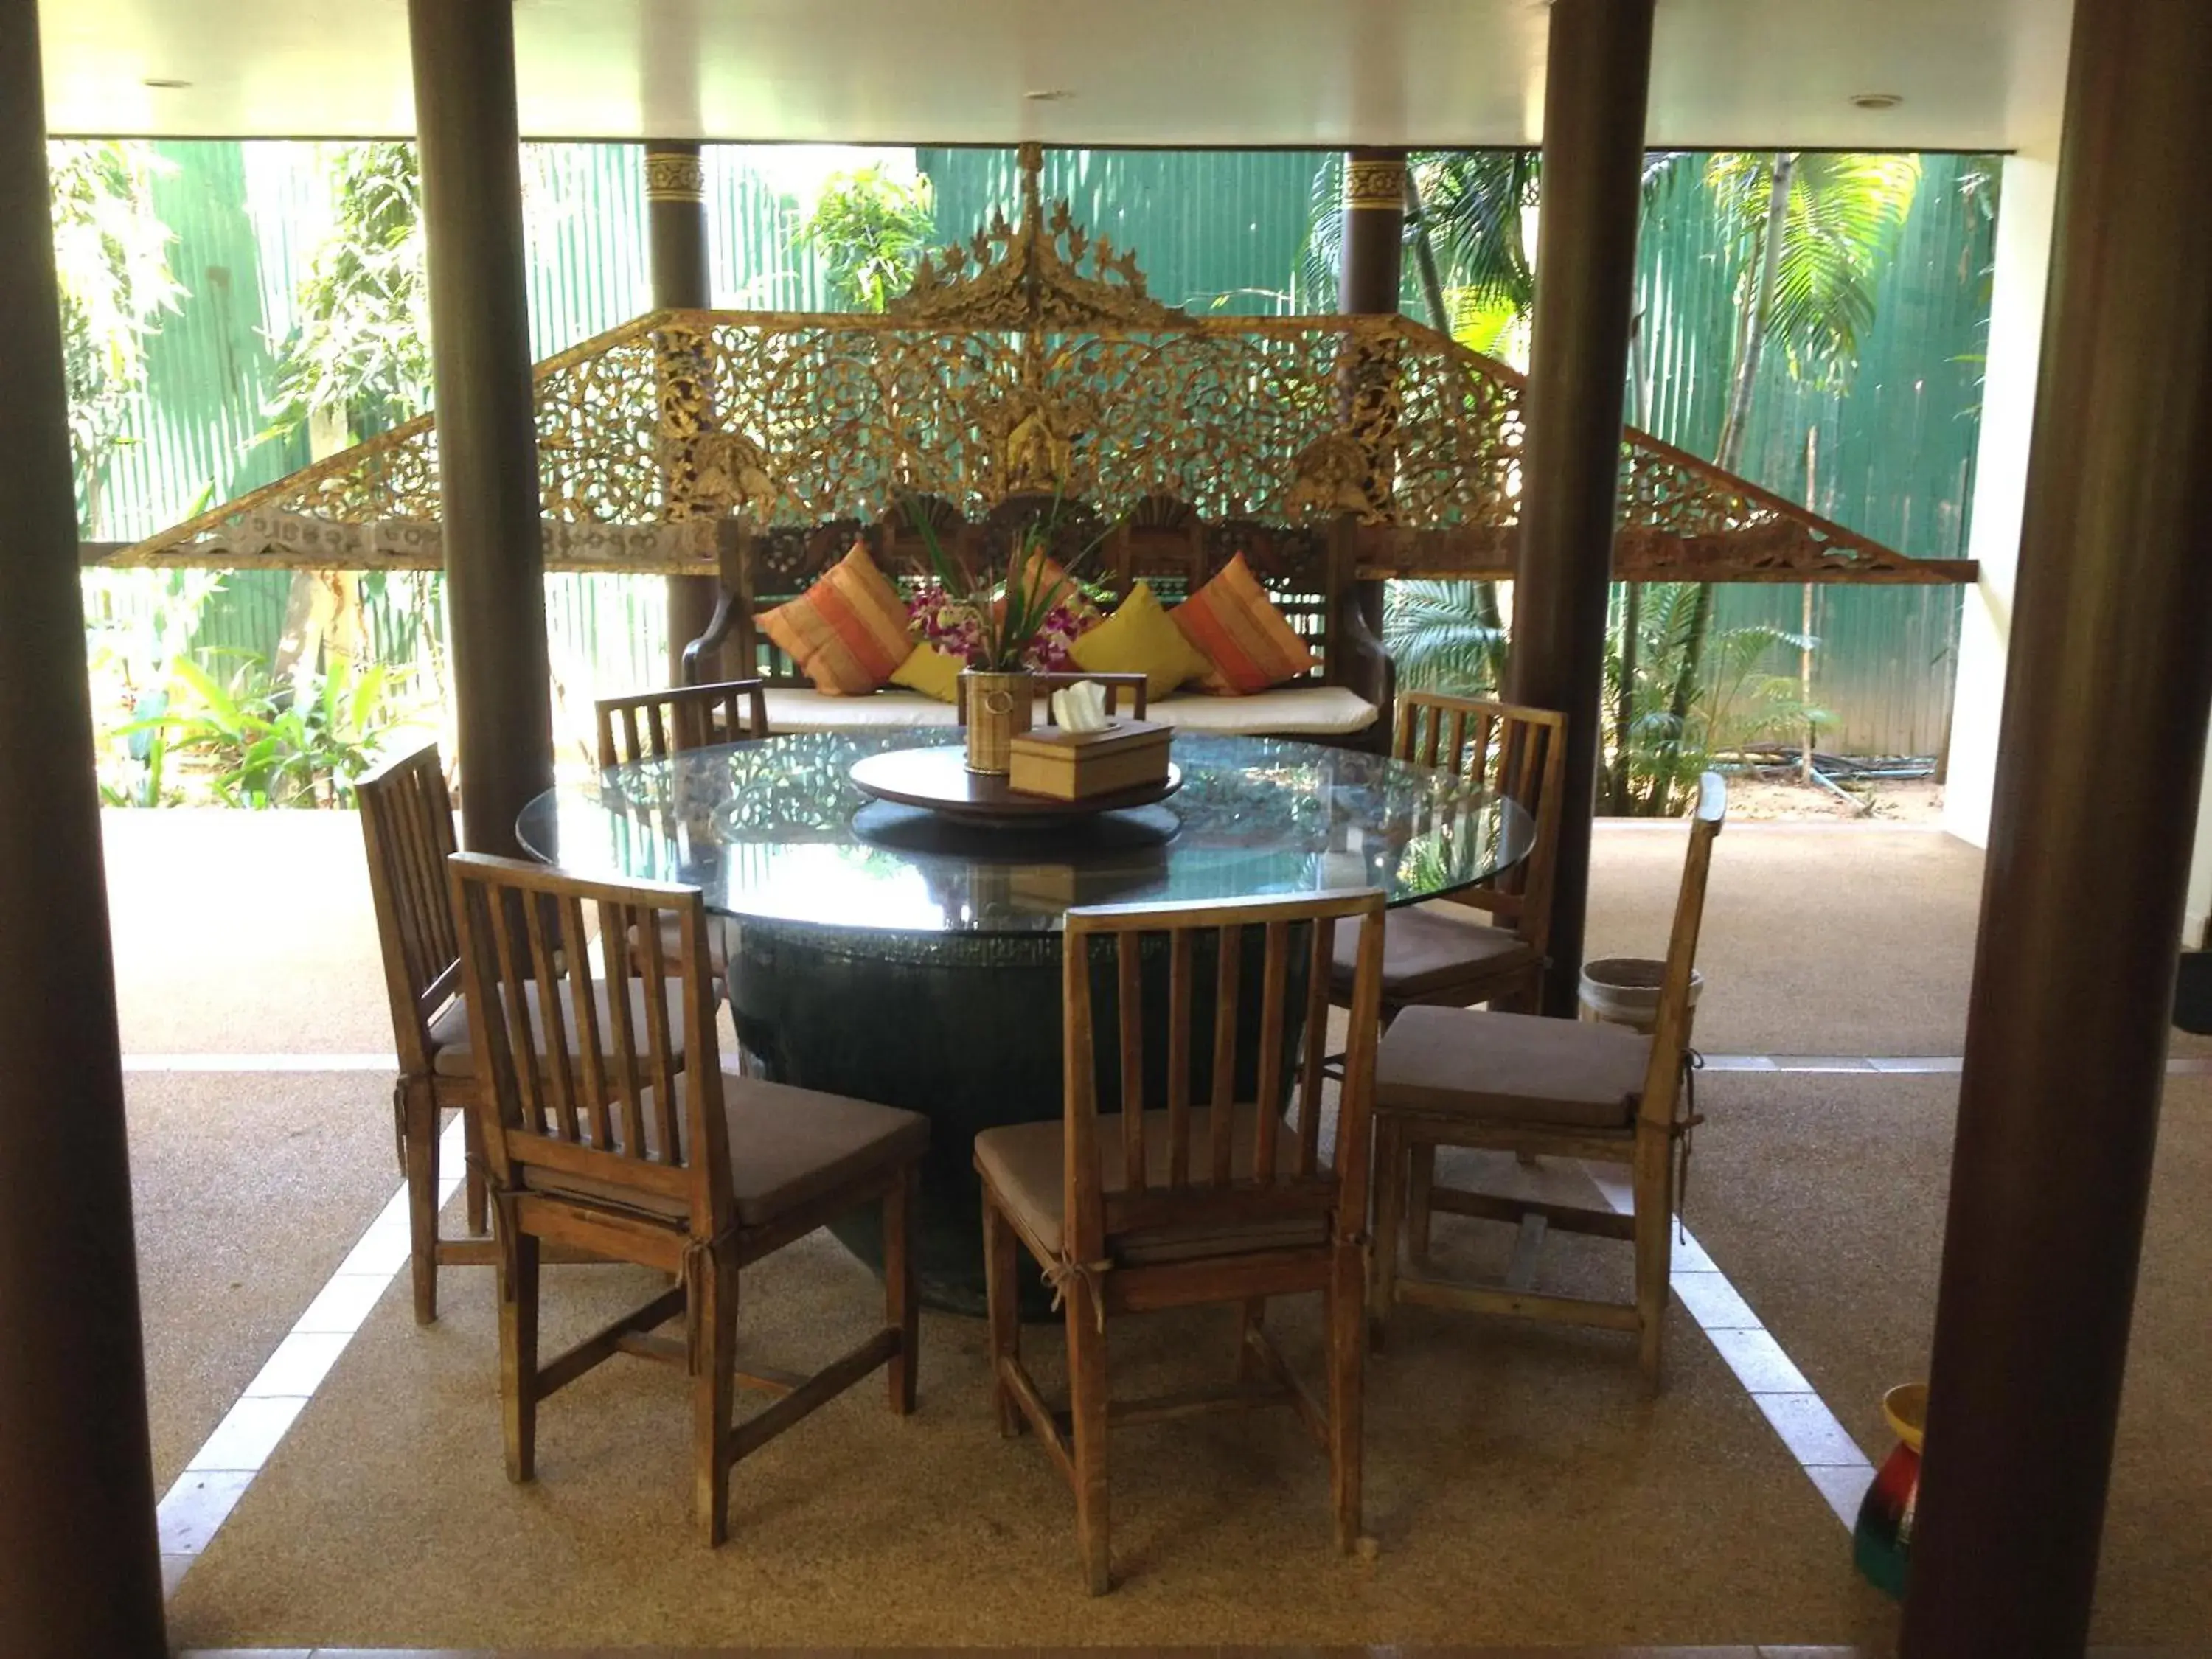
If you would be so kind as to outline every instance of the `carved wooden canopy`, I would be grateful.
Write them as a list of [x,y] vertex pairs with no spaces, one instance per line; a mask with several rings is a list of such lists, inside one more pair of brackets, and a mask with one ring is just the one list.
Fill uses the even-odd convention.
[[[1522,376],[1403,316],[1198,317],[1151,298],[1133,256],[1071,222],[1066,202],[1039,201],[1039,151],[1025,146],[1023,211],[922,262],[911,289],[882,315],[685,311],[653,313],[537,365],[534,378],[548,569],[711,574],[720,520],[739,515],[766,526],[878,517],[899,492],[934,495],[978,517],[1010,496],[1060,492],[1113,516],[1151,495],[1175,496],[1212,518],[1297,525],[1348,512],[1358,520],[1363,576],[1498,577],[1510,574],[1522,443]],[[100,560],[107,563],[419,569],[442,564],[435,416],[424,416]],[[1627,580],[1943,582],[1973,580],[1971,562],[1912,560],[1638,431],[1625,429],[1616,574]]]

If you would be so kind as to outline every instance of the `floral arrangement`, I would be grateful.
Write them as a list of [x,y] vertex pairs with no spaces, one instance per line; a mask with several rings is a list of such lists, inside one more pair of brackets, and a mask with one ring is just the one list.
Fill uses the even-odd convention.
[[1068,649],[1075,639],[1100,619],[1100,609],[1073,574],[1097,544],[1085,547],[1064,568],[1055,566],[1049,556],[1059,504],[1055,499],[1053,511],[1020,532],[1003,565],[986,561],[979,568],[945,549],[919,502],[908,501],[908,511],[927,549],[936,580],[909,604],[909,623],[919,635],[942,652],[963,659],[971,669],[987,672],[1059,672],[1073,666]]

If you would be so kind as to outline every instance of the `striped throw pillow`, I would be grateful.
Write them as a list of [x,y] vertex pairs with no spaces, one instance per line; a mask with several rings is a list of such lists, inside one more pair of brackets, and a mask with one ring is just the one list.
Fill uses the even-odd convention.
[[1218,695],[1253,694],[1309,672],[1317,660],[1267,595],[1240,552],[1210,581],[1169,614],[1188,640],[1211,664],[1211,671],[1200,678],[1200,688]]
[[799,597],[757,617],[758,626],[825,695],[860,696],[873,692],[890,681],[914,649],[905,602],[872,561],[864,544],[856,544],[850,552]]

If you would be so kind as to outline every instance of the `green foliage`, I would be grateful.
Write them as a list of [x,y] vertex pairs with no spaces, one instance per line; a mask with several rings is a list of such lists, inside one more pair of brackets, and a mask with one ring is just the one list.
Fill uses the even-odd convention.
[[319,409],[344,410],[355,431],[404,419],[426,406],[430,382],[427,281],[419,177],[414,144],[399,141],[376,141],[338,147],[332,159],[333,221],[330,234],[317,250],[298,297],[300,322],[282,348],[272,431],[291,431]]
[[146,343],[163,313],[174,311],[184,293],[167,264],[171,234],[152,208],[152,179],[165,165],[143,142],[52,141],[48,146],[52,219],[60,304],[72,456],[79,489],[81,527],[88,538],[100,533],[100,485],[106,464],[121,444],[129,406],[146,384]]
[[[1914,155],[1801,152],[1792,157],[1780,253],[1766,325],[1771,339],[1782,348],[1791,379],[1830,386],[1845,380],[1856,366],[1858,338],[1872,324],[1881,268],[1911,205],[1920,177],[1920,160]],[[1735,272],[1739,314],[1756,315],[1775,166],[1772,155],[1725,152],[1711,156],[1705,173],[1707,187],[1725,205],[1732,228],[1730,260]]]
[[173,687],[162,713],[119,729],[118,737],[158,731],[171,751],[204,769],[210,791],[222,805],[248,808],[341,806],[352,805],[352,781],[370,768],[383,737],[403,722],[387,692],[387,670],[380,664],[357,673],[344,665],[313,678],[302,694],[272,678],[260,661],[248,659],[222,681],[186,658],[172,665]]
[[926,176],[908,184],[890,177],[881,166],[833,174],[826,180],[816,208],[799,231],[800,240],[821,255],[830,290],[853,309],[879,313],[909,286],[921,256],[929,249],[935,234],[931,186]]
[[1387,584],[1383,629],[1385,642],[1397,669],[1399,684],[1407,690],[1430,690],[1465,696],[1494,696],[1502,683],[1508,636],[1493,615],[1486,614],[1480,584],[1461,581],[1407,580]]
[[[1711,631],[1700,612],[1696,584],[1644,584],[1632,654],[1625,651],[1625,605],[1614,605],[1607,641],[1603,716],[1607,725],[1599,798],[1620,802],[1632,816],[1663,816],[1675,810],[1716,759],[1768,738],[1800,743],[1807,729],[1827,720],[1826,713],[1802,702],[1798,676],[1765,672],[1776,652],[1817,649],[1814,638],[1759,623]],[[1683,714],[1674,708],[1686,661],[1701,643],[1701,656]],[[1624,657],[1633,657],[1626,730],[1620,720]],[[1626,787],[1615,788],[1625,767]]]
[[[128,725],[102,732],[98,757],[98,781],[102,800],[111,805],[155,806],[179,804],[183,795],[167,765],[168,733],[158,722],[169,706],[172,664],[188,648],[206,605],[226,583],[225,572],[178,568],[157,572],[88,570],[82,576],[87,617],[88,672],[97,708],[128,710]],[[132,603],[134,592],[149,580],[161,585],[149,606]]]

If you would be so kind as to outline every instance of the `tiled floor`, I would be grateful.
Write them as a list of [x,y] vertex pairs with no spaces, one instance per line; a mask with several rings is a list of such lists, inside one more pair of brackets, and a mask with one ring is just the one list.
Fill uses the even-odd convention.
[[[572,1649],[530,1650],[302,1649],[186,1650],[179,1659],[942,1659],[955,1652],[985,1659],[1881,1659],[1868,1650],[1828,1646],[1762,1645],[1707,1647],[1450,1649],[1394,1648],[1216,1649],[978,1649],[949,1650]],[[2087,1659],[2212,1659],[2212,1648],[2092,1649]]]

